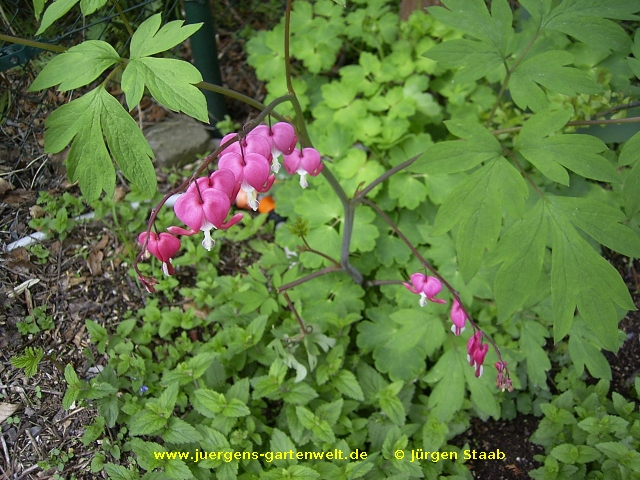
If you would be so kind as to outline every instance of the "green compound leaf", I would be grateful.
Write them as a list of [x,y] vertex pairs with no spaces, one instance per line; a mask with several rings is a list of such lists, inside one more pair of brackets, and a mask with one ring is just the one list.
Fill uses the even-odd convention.
[[623,188],[623,195],[626,214],[630,217],[634,216],[640,209],[640,161],[632,169],[625,180]]
[[30,91],[36,91],[59,84],[59,91],[68,91],[91,83],[102,74],[105,70],[121,60],[114,48],[104,41],[88,40],[53,58],[44,68],[29,88]]
[[535,112],[542,110],[547,107],[548,101],[546,95],[539,85],[552,91],[571,96],[577,93],[601,93],[602,89],[587,73],[579,69],[565,66],[573,62],[573,56],[565,51],[554,50],[544,52],[526,60],[517,66],[511,77],[509,84],[509,89],[515,104],[523,110],[529,108]]
[[112,195],[115,185],[115,170],[103,138],[103,130],[113,157],[127,178],[150,197],[156,192],[156,179],[153,165],[148,159],[154,155],[137,125],[117,101],[102,87],[98,87],[85,95],[59,108],[46,119],[45,150],[50,153],[60,152],[69,142],[73,141],[67,160],[68,175],[71,182],[78,181],[83,194],[89,202],[96,200],[103,190]]
[[[487,361],[484,369],[488,371],[479,378],[475,377],[475,369],[469,366],[468,362],[464,365],[463,372],[466,383],[466,387],[470,393],[470,398],[476,410],[482,415],[488,415],[492,416],[496,419],[500,417],[500,408],[495,396],[495,382],[491,371],[487,369],[491,362]],[[463,349],[457,352],[458,360],[464,354],[465,350]]]
[[605,348],[616,352],[619,346],[617,335],[618,316],[614,305],[630,311],[635,308],[627,288],[617,271],[605,260],[580,236],[562,210],[550,202],[546,207],[553,236],[551,287],[554,324],[554,341],[558,342],[567,334],[573,321],[576,306],[587,324],[600,340]]
[[375,212],[370,207],[362,206],[355,211],[355,216],[353,226],[351,249],[352,251],[367,252],[374,250],[376,244],[376,240],[380,234],[378,229],[372,222],[375,220],[376,216]]
[[390,232],[383,232],[378,238],[376,242],[375,254],[382,265],[390,268],[395,262],[399,265],[404,265],[410,261],[411,253],[404,242]]
[[503,153],[500,143],[488,130],[475,121],[461,120],[450,120],[445,122],[450,132],[464,140],[438,142],[427,147],[425,153],[407,170],[418,173],[436,174],[443,173],[454,173],[466,171],[482,163],[500,157]]
[[208,117],[206,101],[203,93],[193,85],[202,81],[202,76],[195,66],[181,60],[149,57],[131,59],[122,75],[121,86],[126,95],[127,103],[130,109],[134,108],[141,100],[146,85],[151,95],[168,108],[177,112],[182,112],[208,124]]
[[624,255],[636,258],[640,258],[640,236],[626,226],[619,223],[626,221],[626,216],[618,209],[596,201],[584,198],[568,197],[550,197],[550,201],[554,206],[563,211],[573,224],[601,244]]
[[457,39],[444,42],[437,45],[423,54],[426,57],[435,60],[442,67],[451,69],[459,68],[454,76],[454,82],[465,83],[473,82],[483,77],[499,67],[504,65],[502,56],[494,50],[492,46],[484,42],[480,42],[466,39]]
[[97,200],[103,189],[108,195],[112,195],[115,187],[115,171],[103,139],[102,133],[101,116],[102,108],[101,95],[102,87],[98,87],[85,95],[59,108],[48,117],[45,123],[47,129],[45,133],[45,152],[56,153],[60,151],[73,139],[72,145],[66,162],[68,177],[71,182],[78,181],[83,194],[89,202]]
[[634,13],[640,10],[640,6],[636,1],[620,0],[615,0],[603,2],[595,2],[591,0],[576,0],[562,2],[552,10],[548,20],[543,28],[564,33],[590,46],[601,49],[603,48],[626,52],[630,45],[629,37],[621,26],[605,18],[633,20],[638,18]]
[[67,13],[79,0],[56,0],[48,7],[44,13],[40,26],[36,32],[36,36],[41,34],[57,20]]
[[425,369],[425,358],[443,343],[445,336],[444,329],[441,321],[432,316],[413,309],[402,309],[389,314],[381,309],[371,309],[369,314],[371,321],[359,322],[357,342],[359,347],[368,350],[373,350],[373,355],[377,369],[381,372],[388,373],[390,378],[394,381],[409,381],[414,379]]
[[82,12],[85,16],[89,15],[93,13],[104,6],[109,0],[80,0],[80,7]]
[[522,306],[536,285],[542,269],[547,239],[548,225],[544,215],[543,202],[539,201],[522,219],[514,224],[501,239],[496,249],[492,260],[493,264],[503,262],[495,278],[494,292],[498,309],[498,320],[500,324]]
[[423,181],[408,174],[403,172],[398,172],[389,179],[389,196],[394,199],[398,199],[398,205],[405,208],[412,210],[416,209],[427,197],[427,189]]
[[426,383],[435,384],[429,397],[427,406],[431,415],[438,419],[442,423],[446,423],[457,413],[461,410],[465,397],[465,383],[464,368],[470,368],[466,359],[463,359],[456,348],[451,348],[442,355],[436,364],[423,379]]
[[101,115],[103,124],[104,133],[111,154],[127,179],[139,188],[147,197],[152,197],[157,189],[157,181],[155,172],[152,162],[148,160],[154,157],[154,153],[145,138],[135,121],[115,98],[102,89],[101,91],[102,109]]
[[546,389],[546,381],[547,377],[546,372],[552,368],[547,354],[543,348],[546,342],[546,337],[549,335],[547,327],[535,321],[527,320],[521,323],[521,333],[519,343],[521,349],[525,356],[528,376],[533,385]]
[[34,15],[36,20],[38,20],[44,8],[46,0],[33,0],[34,10]]
[[150,56],[168,50],[181,43],[201,28],[202,23],[193,24],[182,26],[184,22],[180,20],[169,22],[160,29],[161,19],[161,13],[152,16],[143,22],[134,34],[131,40],[130,53],[132,59],[137,59],[143,57]]
[[619,182],[620,178],[613,165],[598,153],[607,149],[606,145],[594,136],[577,134],[548,136],[565,125],[571,116],[570,112],[562,110],[552,113],[547,111],[538,113],[525,122],[517,140],[517,150],[544,175],[551,180],[569,186],[569,176],[564,167],[584,177],[607,182]]
[[578,376],[583,374],[585,365],[593,377],[611,380],[612,376],[611,368],[606,358],[601,352],[602,344],[592,331],[587,327],[583,319],[578,315],[574,320],[569,335],[569,353],[573,362]]
[[510,40],[513,35],[512,22],[512,11],[506,0],[496,0],[492,2],[492,10],[490,15],[484,0],[443,0],[442,2],[448,9],[441,7],[434,7],[429,9],[429,13],[444,24],[451,26],[477,39],[487,43],[498,55],[504,57]]
[[519,3],[528,11],[536,25],[540,28],[542,24],[548,22],[548,16],[550,12],[551,8],[552,0],[523,0]]
[[336,81],[321,86],[321,92],[326,104],[333,109],[337,109],[348,106],[355,98],[357,93],[357,85],[343,81]]
[[[619,166],[626,166],[634,164],[640,159],[640,131],[631,137],[628,141],[624,143],[622,150],[619,157],[618,162]],[[636,39],[640,40],[640,34],[636,34]],[[640,44],[638,47],[640,56]]]
[[470,175],[453,189],[439,210],[430,235],[440,235],[452,229],[455,225],[459,224],[456,240],[456,245],[461,274],[467,284],[482,264],[485,249],[492,250],[497,241],[502,222],[502,208],[505,203],[512,203],[522,204],[528,192],[526,184],[516,169],[503,158],[498,158],[490,162]]

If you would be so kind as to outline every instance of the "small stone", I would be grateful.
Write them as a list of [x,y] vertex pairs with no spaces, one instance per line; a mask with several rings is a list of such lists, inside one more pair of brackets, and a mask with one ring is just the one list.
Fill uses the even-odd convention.
[[203,124],[185,115],[177,115],[169,119],[146,129],[144,133],[155,155],[155,164],[162,167],[181,166],[192,162],[196,159],[196,155],[208,153],[213,150],[211,137]]

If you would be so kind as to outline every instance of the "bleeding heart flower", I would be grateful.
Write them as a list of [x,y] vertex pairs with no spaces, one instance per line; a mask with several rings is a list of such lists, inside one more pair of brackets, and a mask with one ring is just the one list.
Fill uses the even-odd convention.
[[[271,152],[271,145],[268,139],[261,135],[256,134],[252,135],[251,133],[239,141],[233,143],[224,149],[220,154],[221,157],[229,153],[245,154],[252,153],[257,153],[265,157],[268,163],[271,162],[272,157]],[[231,133],[222,138],[221,145],[237,136],[237,133]]]
[[464,331],[466,323],[466,314],[460,305],[458,300],[454,299],[450,313],[450,317],[453,323],[452,328],[453,333],[458,336]]
[[467,359],[471,365],[469,366],[474,366],[475,362],[473,356],[478,347],[482,345],[482,341],[483,335],[481,331],[477,331],[476,333],[469,338],[467,345],[467,353],[468,351]]
[[442,284],[436,277],[430,276],[428,277],[421,273],[415,273],[410,276],[411,284],[404,282],[403,285],[411,292],[420,295],[420,306],[424,307],[428,300],[436,303],[445,304],[446,300],[434,298],[442,289]]
[[202,243],[203,247],[210,250],[215,243],[210,234],[211,229],[227,229],[237,223],[242,217],[241,213],[234,215],[227,223],[225,220],[230,210],[231,202],[228,194],[223,190],[211,187],[199,192],[197,189],[189,190],[178,198],[174,206],[174,210],[178,218],[190,228],[189,230],[173,226],[168,229],[171,233],[182,235],[193,235],[200,231],[204,232],[205,237]]
[[289,174],[293,174],[298,173],[300,176],[300,184],[302,188],[306,188],[308,184],[306,180],[306,175],[317,176],[322,170],[323,166],[319,152],[312,148],[305,148],[301,150],[296,150],[289,154],[284,156],[284,164],[285,168]]
[[[169,233],[161,233],[158,235],[154,232],[150,232],[146,248],[148,252],[152,254],[162,262],[162,270],[165,275],[172,275],[176,272],[171,262],[171,260],[180,248],[180,240]],[[145,241],[147,238],[147,232],[143,232],[139,235],[138,240],[141,245],[144,245]]]
[[487,344],[483,344],[477,347],[473,355],[473,360],[475,367],[475,376],[478,378],[482,376],[483,372],[483,363],[486,355],[488,351],[489,345]]
[[249,204],[254,211],[258,209],[257,192],[263,193],[269,190],[273,184],[275,176],[270,174],[270,168],[269,163],[265,157],[257,153],[244,153],[244,155],[231,152],[221,156],[218,163],[220,169],[228,169],[233,173],[236,181],[247,195]]
[[281,165],[278,161],[278,157],[282,155],[288,155],[292,153],[295,148],[297,140],[293,126],[286,122],[278,122],[271,127],[264,125],[260,125],[250,132],[249,136],[258,135],[267,140],[271,148],[272,159],[271,170],[276,174],[279,170]]

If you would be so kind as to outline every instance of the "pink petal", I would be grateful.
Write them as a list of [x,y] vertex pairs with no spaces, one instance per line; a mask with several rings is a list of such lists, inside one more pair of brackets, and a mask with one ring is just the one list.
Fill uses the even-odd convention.
[[221,190],[212,188],[202,193],[202,195],[204,202],[203,208],[205,217],[211,224],[217,228],[222,225],[229,212],[231,204],[228,196]]
[[[147,246],[147,251],[157,258],[159,258],[158,247],[158,235],[154,232],[150,232],[148,241]],[[141,245],[144,245],[145,240],[147,237],[147,232],[143,232],[139,235],[138,240]]]
[[[230,145],[220,152],[220,156],[230,153],[240,153],[240,144],[236,141]],[[221,141],[219,145],[223,145],[230,140],[237,138],[238,133],[231,133],[224,136]]]
[[221,190],[229,196],[230,200],[234,199],[237,194],[237,190],[240,188],[233,172],[227,169],[220,169],[215,171],[209,176],[211,187]]
[[263,193],[267,192],[272,186],[275,180],[275,175],[269,175],[264,185],[260,188],[256,188],[257,191]]
[[271,149],[271,143],[260,135],[248,135],[245,139],[246,146],[244,150],[245,155],[252,153],[256,153],[262,156],[270,163],[272,158]]
[[457,299],[454,300],[450,314],[450,317],[454,325],[461,331],[464,329],[466,322],[466,315],[462,309]]
[[233,173],[235,180],[238,185],[242,183],[243,177],[243,170],[245,166],[245,163],[240,153],[226,153],[219,158],[218,165],[219,170],[225,169],[229,170]]
[[422,292],[425,284],[427,280],[427,278],[424,274],[420,273],[415,273],[410,276],[410,278],[411,282],[417,291],[416,293]]
[[282,156],[284,157],[283,162],[284,166],[288,173],[292,175],[296,173],[300,167],[301,162],[302,158],[302,153],[298,150],[294,150],[291,154]]
[[295,148],[297,140],[293,126],[285,122],[278,122],[272,126],[273,143],[280,152],[284,155],[291,154]]
[[270,164],[267,158],[257,153],[245,154],[245,162],[246,164],[243,170],[243,180],[257,190],[260,190],[267,181],[270,173]]
[[202,224],[204,220],[204,215],[202,201],[197,191],[195,190],[191,190],[181,195],[176,201],[174,208],[174,212],[179,219],[193,230],[197,231],[201,229]]
[[168,262],[179,250],[181,245],[180,240],[169,233],[162,232],[164,233],[160,233],[158,241],[158,247],[159,259],[163,262]]
[[314,176],[318,175],[322,168],[322,163],[320,155],[318,151],[312,148],[304,148],[302,157],[301,162],[301,166],[309,175]]
[[200,231],[191,230],[187,230],[180,227],[175,226],[171,226],[167,228],[168,232],[169,232],[175,235],[179,235],[190,236],[194,235]]
[[243,214],[242,213],[238,213],[233,216],[229,221],[222,224],[219,228],[222,229],[227,229],[236,224],[243,218]]

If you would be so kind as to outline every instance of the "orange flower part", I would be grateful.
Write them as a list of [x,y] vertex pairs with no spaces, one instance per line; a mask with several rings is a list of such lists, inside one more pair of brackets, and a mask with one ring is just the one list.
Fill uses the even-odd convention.
[[258,212],[261,213],[267,213],[273,211],[275,208],[275,202],[272,196],[268,195],[260,199],[258,208]]

